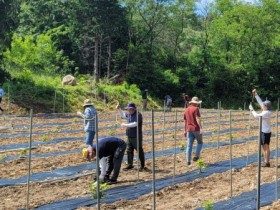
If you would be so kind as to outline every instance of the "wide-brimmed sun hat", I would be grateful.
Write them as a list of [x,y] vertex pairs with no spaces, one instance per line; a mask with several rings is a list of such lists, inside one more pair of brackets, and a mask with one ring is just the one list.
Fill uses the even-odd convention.
[[84,102],[83,107],[88,106],[93,106],[93,103],[89,100],[91,99],[86,99]]
[[128,103],[128,105],[124,108],[127,109],[136,109],[136,107],[135,103]]
[[192,97],[191,101],[188,103],[193,104],[198,104],[202,103],[201,99],[200,101],[199,98],[195,96],[196,97]]

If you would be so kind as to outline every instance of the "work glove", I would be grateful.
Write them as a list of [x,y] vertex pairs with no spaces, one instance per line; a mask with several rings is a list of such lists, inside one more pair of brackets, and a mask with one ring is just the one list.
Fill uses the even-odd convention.
[[249,108],[249,110],[252,111],[254,111],[253,107],[250,103]]
[[79,110],[77,113],[77,115],[81,115],[82,114]]

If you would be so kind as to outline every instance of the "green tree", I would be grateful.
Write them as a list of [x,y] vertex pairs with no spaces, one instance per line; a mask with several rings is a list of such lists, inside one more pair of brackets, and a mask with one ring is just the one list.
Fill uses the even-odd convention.
[[14,34],[12,43],[11,48],[4,53],[4,64],[5,68],[11,75],[15,77],[19,74],[22,74],[23,71],[29,71],[34,74],[57,75],[69,69],[70,63],[67,57],[63,56],[63,52],[57,50],[52,41],[50,36],[42,34],[36,36],[28,35],[21,37],[16,34]]

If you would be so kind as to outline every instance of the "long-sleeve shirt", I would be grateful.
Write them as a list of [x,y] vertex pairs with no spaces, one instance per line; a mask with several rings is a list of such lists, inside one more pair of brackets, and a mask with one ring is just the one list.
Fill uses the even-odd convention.
[[[113,156],[117,148],[121,145],[125,143],[123,140],[112,136],[107,136],[109,137],[105,137],[99,140],[98,141],[98,145],[99,157],[100,159],[104,157]],[[96,145],[93,145],[94,149],[96,149]]]
[[95,122],[97,113],[94,107],[92,106],[90,106],[86,108],[84,113],[80,115],[84,118],[84,130],[85,132],[90,131],[95,131]]
[[[122,124],[125,128],[126,126],[126,134],[128,138],[136,138],[137,136],[137,113],[136,109],[135,111],[132,115],[128,113],[123,112],[121,109],[118,109],[118,111],[121,117],[127,119],[127,123],[126,124]],[[138,114],[138,122],[139,138],[141,141],[142,137],[142,115],[139,111]]]
[[[252,113],[254,117],[262,117],[262,132],[265,133],[270,133],[271,131],[271,118],[272,112],[269,110],[264,110],[260,113],[259,114],[257,113],[253,110]],[[255,97],[258,103],[261,107],[264,105],[263,102],[260,97],[256,94]]]
[[5,94],[4,90],[1,88],[0,89],[0,98],[2,98]]

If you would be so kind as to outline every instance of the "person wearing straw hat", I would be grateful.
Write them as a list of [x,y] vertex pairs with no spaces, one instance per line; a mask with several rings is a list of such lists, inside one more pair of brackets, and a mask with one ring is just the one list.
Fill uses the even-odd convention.
[[[99,159],[102,160],[106,157],[105,161],[101,161],[101,167],[106,169],[106,172],[104,177],[100,177],[102,182],[105,182],[109,184],[113,184],[117,182],[117,178],[118,178],[123,158],[126,148],[126,142],[119,138],[118,138],[111,136],[107,136],[109,137],[105,137],[98,140],[98,147]],[[92,153],[92,158],[96,157],[96,153],[97,147],[95,143],[92,148],[93,149],[89,149],[89,153]],[[110,176],[112,172],[113,170],[113,173],[111,177]]]
[[[137,117],[137,112],[135,103],[128,103],[127,107],[126,108],[127,112],[126,113],[122,111],[119,105],[115,106],[118,111],[121,117],[127,119],[127,123],[122,123],[121,125],[122,127],[126,127],[127,143],[127,159],[128,165],[123,170],[127,171],[132,169],[134,168],[133,164],[134,150],[137,150],[139,145],[139,150],[138,152],[141,165],[139,169],[140,171],[144,171],[148,169],[145,166],[145,157],[142,145],[143,138],[142,129],[142,115],[139,111]],[[138,136],[139,142],[137,146],[137,129],[138,131]],[[138,119],[138,124],[137,122]]]
[[[4,90],[1,88],[0,89],[0,104],[2,102],[2,98],[5,94]],[[0,105],[0,114],[4,111],[1,107]]]
[[258,117],[262,117],[262,123],[261,140],[261,144],[263,149],[264,155],[264,162],[262,165],[262,167],[270,167],[270,147],[269,147],[271,136],[271,118],[272,114],[271,109],[271,102],[268,100],[262,101],[257,92],[255,88],[252,92],[254,97],[255,97],[262,110],[262,112],[260,113],[256,113],[252,105],[250,103],[249,108],[255,118]]
[[83,106],[84,110],[84,114],[79,111],[78,110],[77,115],[81,116],[84,120],[84,130],[86,133],[86,137],[85,142],[88,147],[92,147],[93,143],[94,135],[95,137],[96,127],[95,122],[97,113],[95,107],[94,109],[93,103],[89,100],[91,99],[86,99],[84,102]]
[[203,143],[202,134],[202,128],[201,119],[199,108],[200,103],[202,102],[197,96],[193,97],[189,103],[189,106],[185,109],[184,113],[185,127],[185,132],[184,134],[186,138],[187,136],[187,146],[186,153],[187,165],[191,165],[191,156],[193,144],[195,139],[197,140],[197,144],[195,156],[192,161],[196,161],[199,159]]

